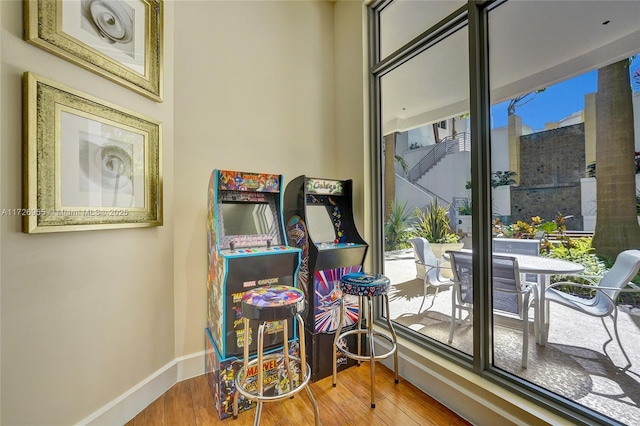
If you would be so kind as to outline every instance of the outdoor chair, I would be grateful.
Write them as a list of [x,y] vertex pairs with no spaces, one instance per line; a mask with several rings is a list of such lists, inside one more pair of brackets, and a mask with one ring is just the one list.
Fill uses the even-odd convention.
[[[492,238],[492,251],[495,253],[511,253],[535,256],[540,256],[540,239],[530,239],[508,238]],[[537,282],[537,274],[526,274],[526,281],[531,282]]]
[[[599,317],[610,339],[602,346],[606,354],[606,347],[613,339],[603,319],[608,316],[612,317],[615,338],[627,362],[625,369],[629,368],[632,364],[623,347],[620,340],[617,327],[617,312],[616,299],[621,292],[640,292],[640,287],[630,282],[638,273],[640,266],[640,250],[628,250],[620,253],[611,269],[601,278],[597,285],[581,284],[570,282],[557,282],[548,287],[545,294],[547,302],[554,302],[590,316]],[[556,288],[562,286],[591,290],[595,293],[590,297],[583,297],[563,292]],[[577,276],[592,281],[593,277]],[[628,285],[631,288],[625,289]]]
[[[492,278],[493,309],[499,311],[517,315],[521,319],[523,329],[522,358],[521,362],[522,368],[527,368],[528,362],[529,308],[534,306],[534,331],[537,336],[538,313],[537,292],[535,284],[521,281],[521,276],[518,265],[517,259],[508,256],[492,255]],[[448,251],[452,266],[454,278],[454,284],[452,294],[452,310],[449,343],[453,342],[453,336],[457,320],[456,315],[464,310],[468,312],[468,318],[471,319],[473,314],[473,281],[472,254],[468,252]]]
[[[430,304],[425,310],[429,309],[433,306],[436,296],[441,288],[450,289],[453,285],[453,281],[449,278],[443,277],[440,270],[445,268],[439,265],[438,261],[430,246],[428,241],[424,238],[414,238],[409,240],[412,245],[417,256],[416,263],[425,267],[425,273],[423,278],[424,282],[423,298],[418,312],[421,312],[427,296],[428,287],[433,287],[435,291]],[[451,269],[447,267],[446,269]]]

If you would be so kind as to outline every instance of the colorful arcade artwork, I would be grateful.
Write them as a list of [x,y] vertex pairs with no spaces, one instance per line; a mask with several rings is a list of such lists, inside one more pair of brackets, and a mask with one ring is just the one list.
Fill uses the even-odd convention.
[[[315,282],[315,305],[316,309],[315,318],[315,331],[321,333],[333,332],[337,330],[340,317],[340,298],[342,294],[340,287],[340,278],[344,275],[361,271],[361,265],[330,269],[315,272],[314,278]],[[358,320],[358,302],[356,297],[346,295],[346,311],[345,326],[351,326]]]
[[235,171],[222,171],[221,169],[219,177],[219,190],[231,191],[264,192],[280,192],[280,186],[281,176],[261,173],[250,173]]
[[[255,354],[258,339],[252,338],[257,335],[258,323],[251,325],[249,336],[245,336],[242,318],[242,299],[246,291],[275,286],[295,286],[300,262],[301,249],[287,245],[282,216],[282,175],[221,170],[213,170],[209,182],[208,199],[207,232],[208,249],[207,300],[208,325],[205,331],[205,345],[207,349],[207,373],[210,378],[211,389],[219,414],[223,419],[231,413],[228,403],[235,389],[229,389],[233,382],[234,374],[242,360],[245,344],[249,345],[250,357]],[[283,341],[283,323],[265,331],[264,346],[266,351],[281,349]],[[276,375],[277,366],[269,366],[270,374]],[[296,330],[292,319],[288,329]],[[297,338],[295,330],[291,339]],[[269,295],[265,290],[264,297]]]

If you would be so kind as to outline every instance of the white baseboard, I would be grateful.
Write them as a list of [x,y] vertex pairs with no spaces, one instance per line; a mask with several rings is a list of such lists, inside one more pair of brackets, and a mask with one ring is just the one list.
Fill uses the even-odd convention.
[[177,382],[179,382],[205,373],[205,350],[199,352],[180,357],[176,359],[178,369],[177,372]]
[[189,378],[204,374],[205,354],[202,350],[196,353],[177,358],[170,362],[130,389],[92,414],[78,422],[77,425],[110,425],[125,424],[176,383]]

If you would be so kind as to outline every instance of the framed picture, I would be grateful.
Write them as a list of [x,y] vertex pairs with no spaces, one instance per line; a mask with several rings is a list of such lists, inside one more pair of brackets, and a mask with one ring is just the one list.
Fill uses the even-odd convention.
[[24,95],[23,212],[23,231],[27,233],[74,231],[116,228],[161,226],[162,221],[161,123],[157,121],[33,74],[27,71],[24,75]]
[[25,40],[48,51],[148,97],[158,102],[162,102],[162,50],[163,28],[163,5],[161,0],[24,0],[24,36]]

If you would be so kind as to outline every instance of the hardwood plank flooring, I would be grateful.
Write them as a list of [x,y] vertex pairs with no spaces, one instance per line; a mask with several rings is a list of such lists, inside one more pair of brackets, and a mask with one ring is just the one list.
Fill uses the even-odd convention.
[[[309,385],[319,406],[321,425],[326,426],[382,426],[469,425],[471,424],[402,378],[398,384],[394,383],[393,372],[380,363],[376,363],[376,409],[370,409],[369,364],[364,362],[360,367],[354,366],[338,373],[338,383],[334,389],[330,376]],[[252,426],[256,409],[241,412],[235,422],[231,417],[220,421],[207,383],[206,374],[177,383],[126,424],[126,426],[201,426],[209,425]],[[293,398],[264,404],[261,421],[262,426],[290,426],[313,425],[313,413],[307,392],[303,390]]]

